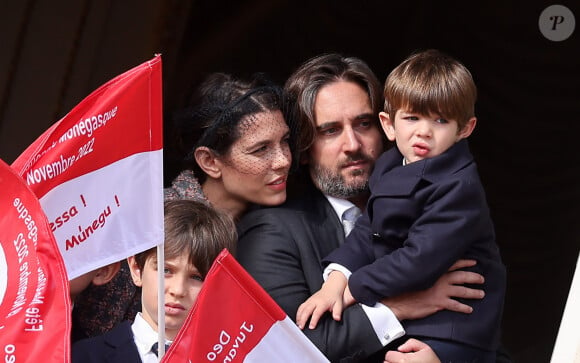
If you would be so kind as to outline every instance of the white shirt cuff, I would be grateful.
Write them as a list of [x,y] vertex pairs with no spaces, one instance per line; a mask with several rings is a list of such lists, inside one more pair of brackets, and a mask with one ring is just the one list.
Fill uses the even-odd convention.
[[377,303],[372,307],[362,304],[360,304],[371,323],[378,338],[382,345],[385,346],[394,340],[405,335],[405,331],[400,323],[390,308],[380,303]]
[[[379,340],[383,346],[385,346],[394,340],[399,338],[406,334],[404,329],[395,315],[385,304],[377,303],[372,307],[362,304],[360,304],[368,318]],[[323,273],[324,282],[332,271],[338,271],[344,274],[347,279],[348,280],[352,274],[348,269],[341,265],[336,263],[330,263],[325,269]]]
[[346,268],[343,266],[337,263],[332,263],[327,266],[323,272],[323,278],[325,282],[332,271],[338,271],[344,274],[347,280],[349,279],[352,273]]

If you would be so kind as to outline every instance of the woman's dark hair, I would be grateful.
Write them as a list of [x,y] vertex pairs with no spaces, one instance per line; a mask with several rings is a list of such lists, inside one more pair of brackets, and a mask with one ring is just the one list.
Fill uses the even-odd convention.
[[[174,120],[176,135],[176,147],[183,160],[182,168],[192,169],[201,184],[205,181],[206,175],[197,165],[193,156],[193,152],[197,147],[206,146],[218,155],[224,155],[235,141],[240,137],[240,124],[246,117],[257,113],[277,110],[284,111],[284,99],[281,87],[273,83],[263,74],[257,73],[248,81],[243,81],[224,73],[213,73],[200,86],[194,99],[194,105],[175,114]],[[289,126],[292,134],[295,128]]]

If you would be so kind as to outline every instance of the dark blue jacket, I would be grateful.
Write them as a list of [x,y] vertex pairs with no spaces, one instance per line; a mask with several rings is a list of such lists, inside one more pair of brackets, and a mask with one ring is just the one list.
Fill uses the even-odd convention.
[[371,194],[366,210],[344,244],[325,259],[323,263],[336,262],[346,267],[353,273],[349,281],[349,287],[356,300],[371,306],[384,297],[396,296],[406,292],[427,289],[460,258],[476,259],[478,264],[471,270],[481,273],[485,279],[483,287],[486,294],[484,299],[467,301],[474,309],[473,314],[464,314],[447,311],[442,311],[423,319],[403,322],[408,335],[446,339],[488,350],[497,350],[506,283],[506,273],[495,239],[494,229],[487,204],[484,190],[466,140],[462,140],[437,157],[422,160],[403,166],[403,157],[397,148],[392,148],[379,158],[369,181]]
[[131,327],[131,322],[125,320],[110,331],[98,336],[86,339],[80,340],[73,344],[71,351],[72,363],[140,363],[142,362],[135,344]]

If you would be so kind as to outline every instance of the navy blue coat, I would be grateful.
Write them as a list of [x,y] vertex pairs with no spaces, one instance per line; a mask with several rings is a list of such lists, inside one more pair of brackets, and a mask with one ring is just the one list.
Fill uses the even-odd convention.
[[356,300],[371,306],[384,297],[396,296],[406,292],[427,289],[460,258],[477,259],[477,264],[472,270],[481,273],[485,278],[484,290],[487,296],[481,300],[470,300],[466,302],[474,308],[473,314],[464,314],[447,311],[442,311],[423,319],[403,322],[408,335],[446,339],[488,350],[497,350],[499,342],[499,333],[505,293],[506,273],[495,239],[494,229],[487,204],[484,190],[466,140],[462,140],[437,157],[422,160],[403,166],[403,157],[397,148],[392,148],[379,158],[369,181],[371,194],[366,210],[343,245],[324,259],[324,263],[337,262],[353,272],[348,285]]
[[86,339],[80,340],[73,344],[71,352],[72,363],[140,363],[142,362],[133,338],[133,334],[131,328],[131,322],[125,320],[110,331],[98,336]]

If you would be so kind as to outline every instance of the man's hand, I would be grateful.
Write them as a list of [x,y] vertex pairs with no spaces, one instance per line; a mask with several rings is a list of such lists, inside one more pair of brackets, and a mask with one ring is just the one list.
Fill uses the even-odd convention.
[[398,347],[398,351],[389,351],[386,353],[384,363],[442,363],[437,356],[427,344],[418,340],[411,338],[402,345]]
[[390,308],[399,320],[414,319],[418,319],[426,317],[442,310],[448,310],[463,313],[470,313],[474,310],[471,306],[461,303],[453,298],[474,299],[482,299],[485,295],[483,290],[469,288],[461,285],[466,284],[482,284],[484,280],[483,276],[474,272],[462,271],[457,270],[461,268],[470,267],[475,265],[477,261],[471,260],[458,260],[447,272],[439,278],[431,288],[421,291],[402,294],[398,296],[382,299],[380,302]]
[[340,271],[332,271],[327,280],[319,291],[314,294],[303,303],[299,307],[297,311],[296,322],[299,328],[302,330],[310,317],[309,329],[315,329],[321,316],[328,311],[331,311],[334,319],[340,321],[343,309],[343,297],[347,283],[346,277]]

